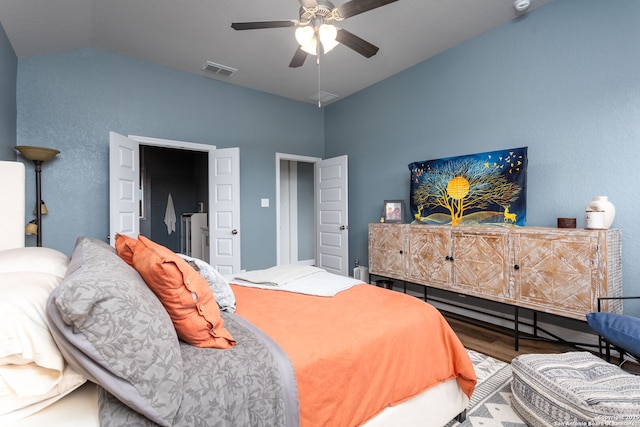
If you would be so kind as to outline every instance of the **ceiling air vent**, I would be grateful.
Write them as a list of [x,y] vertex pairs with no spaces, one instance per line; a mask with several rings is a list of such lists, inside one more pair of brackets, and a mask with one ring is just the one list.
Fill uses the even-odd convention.
[[205,71],[212,73],[217,74],[221,76],[228,77],[234,74],[238,70],[233,68],[219,64],[207,61],[202,69]]
[[324,103],[337,99],[340,96],[324,91],[320,91],[310,97],[310,99]]

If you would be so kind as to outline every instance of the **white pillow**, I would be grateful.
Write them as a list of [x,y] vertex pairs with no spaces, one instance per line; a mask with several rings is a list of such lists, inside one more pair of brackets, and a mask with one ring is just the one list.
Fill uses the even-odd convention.
[[[54,274],[24,271],[0,272],[0,415],[25,408],[58,395],[63,395],[76,388],[87,380],[73,371],[66,377],[66,363],[50,333],[46,313],[46,304],[50,294],[61,282],[62,278]],[[56,263],[52,262],[57,256],[44,257],[45,263],[32,263],[34,267],[58,273]],[[17,265],[21,258],[11,255],[19,269],[25,267]],[[7,268],[4,257],[0,265]]]
[[11,273],[0,273],[0,365],[11,364],[22,364],[34,362],[43,367],[60,371],[63,369],[64,361],[49,331],[46,314],[46,302],[52,290],[59,285],[62,279],[50,274],[26,272],[15,272]]
[[[86,378],[73,370],[70,366],[66,365],[64,371],[60,373],[59,380],[54,387],[43,394],[35,395],[26,394],[22,395],[16,392],[0,379],[0,425],[17,421],[43,409],[59,400],[86,382]],[[25,365],[25,370],[34,369],[34,366]],[[39,370],[36,366],[34,370]]]
[[21,271],[47,273],[62,278],[65,276],[69,260],[67,256],[60,252],[51,248],[35,247],[24,247],[4,250],[0,251],[0,273]]

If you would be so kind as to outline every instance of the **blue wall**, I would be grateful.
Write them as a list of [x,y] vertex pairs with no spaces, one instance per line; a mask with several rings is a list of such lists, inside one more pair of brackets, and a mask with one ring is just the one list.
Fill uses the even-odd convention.
[[14,51],[8,40],[5,31],[0,24],[0,160],[16,160],[16,153],[13,147],[16,143],[16,82],[18,61]]
[[[70,253],[77,236],[84,235],[105,239],[109,231],[108,131],[121,133],[210,144],[221,148],[240,147],[242,267],[250,270],[275,264],[275,152],[321,157],[323,153],[324,112],[312,104],[305,104],[99,50],[87,49],[20,59],[18,65],[18,140],[20,144],[51,147],[62,151],[55,159],[43,165],[42,192],[50,213],[43,220],[43,245]],[[260,198],[272,199],[271,208],[260,208]],[[34,193],[27,191],[27,209],[35,202]],[[27,173],[27,189],[34,185],[32,175]]]
[[640,223],[635,215],[640,212],[637,184],[640,178],[640,41],[640,2],[633,0],[558,0],[347,98],[325,108],[325,157],[349,154],[350,259],[367,259],[367,224],[379,220],[383,199],[403,199],[409,204],[409,162],[524,146],[529,146],[527,226],[556,226],[556,217],[578,217],[578,227],[584,227],[584,208],[594,195],[607,195],[617,209],[614,226],[623,230],[623,272],[626,294],[640,295]]

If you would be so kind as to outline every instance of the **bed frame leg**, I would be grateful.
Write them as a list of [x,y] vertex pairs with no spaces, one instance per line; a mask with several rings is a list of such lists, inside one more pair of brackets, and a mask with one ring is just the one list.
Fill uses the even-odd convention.
[[455,417],[455,421],[459,422],[460,423],[464,422],[466,419],[466,409],[465,409]]

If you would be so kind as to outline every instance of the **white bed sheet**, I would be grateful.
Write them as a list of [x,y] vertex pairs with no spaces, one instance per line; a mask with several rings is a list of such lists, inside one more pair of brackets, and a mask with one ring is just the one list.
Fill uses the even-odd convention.
[[228,283],[244,286],[270,290],[275,290],[291,292],[317,296],[330,297],[335,295],[340,292],[363,282],[360,280],[349,277],[336,275],[322,270],[304,276],[280,285],[266,284],[244,281],[232,275],[224,277]]

